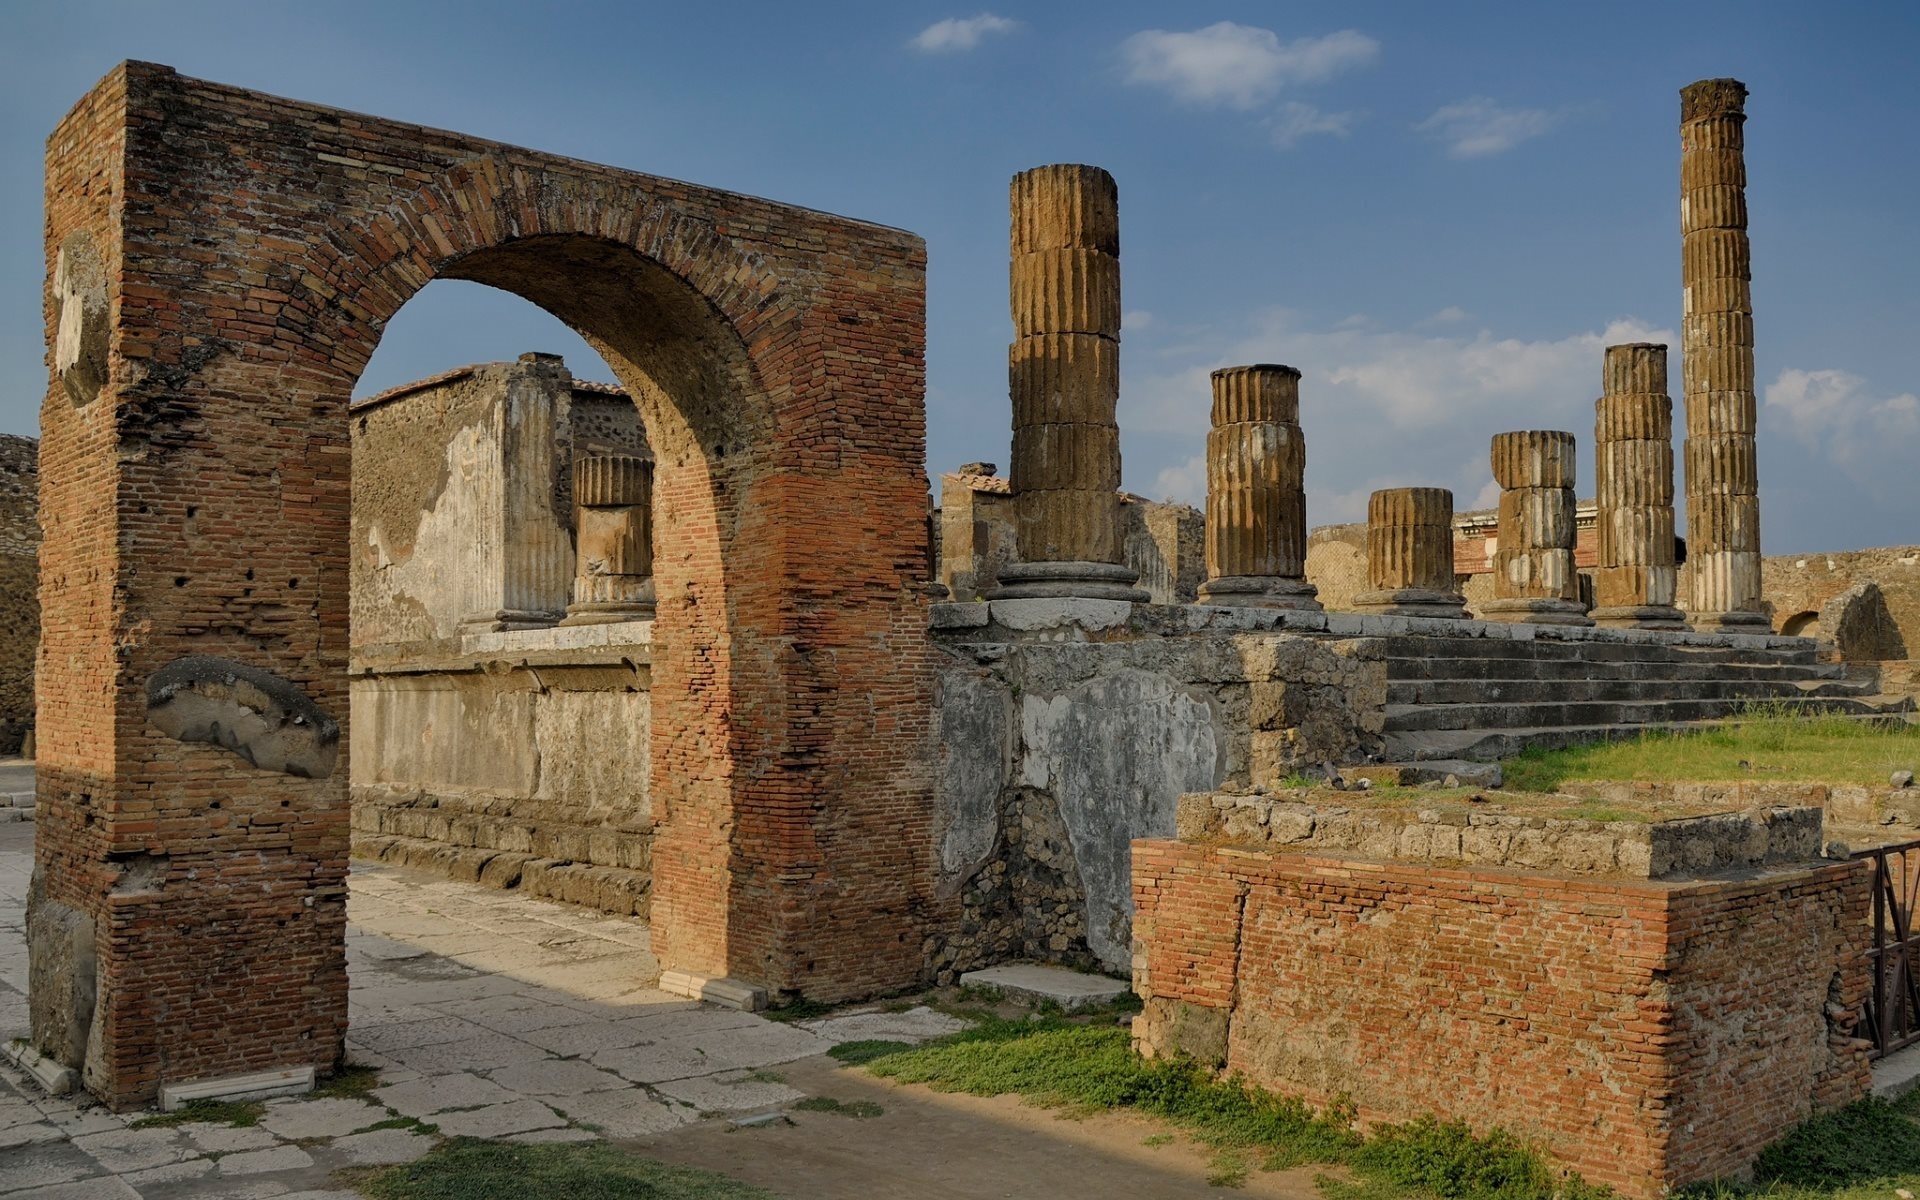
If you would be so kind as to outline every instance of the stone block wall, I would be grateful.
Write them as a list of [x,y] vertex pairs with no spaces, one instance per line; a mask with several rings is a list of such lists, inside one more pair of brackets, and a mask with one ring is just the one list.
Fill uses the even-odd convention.
[[648,910],[654,818],[650,789],[652,622],[633,622],[475,635],[438,642],[363,647],[356,657],[352,696],[356,737],[351,764],[354,854],[617,913],[644,915]]
[[1014,601],[936,606],[936,644],[942,649],[935,711],[940,894],[958,897],[962,911],[954,933],[928,945],[936,977],[1016,957],[1124,971],[1130,947],[1130,841],[1173,833],[1179,796],[1232,783],[1270,782],[1303,767],[1358,758],[1377,746],[1384,717],[1385,666],[1372,639],[1326,639],[1280,632],[1255,610],[1157,608],[1110,601]]
[[1867,991],[1868,873],[1858,862],[1800,862],[1731,876],[1657,882],[1604,875],[1460,866],[1154,839],[1134,844],[1135,988],[1147,1004],[1134,1029],[1146,1053],[1186,1052],[1317,1104],[1350,1097],[1364,1122],[1402,1120],[1430,1112],[1529,1137],[1588,1178],[1645,1200],[1690,1182],[1743,1172],[1766,1144],[1806,1117],[1865,1096],[1871,1083],[1867,1043],[1853,1035]]

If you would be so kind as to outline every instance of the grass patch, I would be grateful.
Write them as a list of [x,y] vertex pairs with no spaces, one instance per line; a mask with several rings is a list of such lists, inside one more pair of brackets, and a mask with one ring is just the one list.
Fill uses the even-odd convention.
[[399,1129],[427,1136],[433,1136],[439,1133],[439,1127],[413,1117],[395,1116],[375,1122],[354,1132],[361,1133],[393,1129]]
[[915,1049],[913,1044],[888,1040],[861,1040],[834,1045],[827,1053],[840,1062],[850,1065],[864,1065],[893,1054]]
[[882,1077],[975,1095],[1020,1094],[1036,1102],[1083,1112],[1128,1109],[1169,1121],[1215,1152],[1208,1180],[1224,1187],[1242,1182],[1253,1166],[1275,1169],[1312,1163],[1346,1164],[1362,1183],[1331,1182],[1338,1187],[1372,1187],[1351,1197],[1429,1195],[1460,1200],[1589,1200],[1612,1194],[1563,1175],[1510,1135],[1498,1132],[1479,1139],[1461,1125],[1431,1119],[1382,1128],[1366,1139],[1353,1131],[1351,1109],[1340,1104],[1318,1114],[1298,1099],[1276,1095],[1234,1078],[1219,1078],[1191,1061],[1143,1059],[1133,1052],[1126,1030],[1056,1021],[993,1021],[935,1043],[876,1056],[867,1068]]
[[377,1068],[356,1065],[344,1067],[319,1082],[310,1094],[314,1098],[365,1098],[380,1084],[379,1075]]
[[598,1142],[526,1145],[461,1138],[447,1142],[414,1163],[376,1170],[354,1179],[355,1188],[373,1200],[775,1200],[772,1194],[715,1173],[661,1164]]
[[813,1096],[802,1100],[791,1106],[794,1110],[827,1113],[853,1118],[863,1119],[881,1116],[884,1111],[882,1107],[872,1102],[862,1100],[849,1102],[826,1096]]
[[759,1015],[767,1019],[780,1022],[792,1022],[815,1019],[826,1016],[834,1011],[833,1006],[802,997],[782,1006],[764,1010]]
[[1846,784],[1885,784],[1891,772],[1920,765],[1920,726],[1904,724],[1884,726],[1834,715],[1798,713],[1787,707],[1761,705],[1713,728],[1694,732],[1648,730],[1634,738],[1553,750],[1529,749],[1502,764],[1506,790],[1549,793],[1572,780],[1650,782],[1760,780]]
[[225,1124],[234,1127],[255,1127],[265,1111],[264,1103],[256,1101],[233,1101],[201,1100],[190,1102],[173,1111],[143,1117],[131,1123],[129,1128],[136,1129],[170,1127],[193,1123]]
[[1763,1152],[1755,1166],[1753,1182],[1745,1184],[1722,1182],[1687,1188],[1677,1195],[1688,1200],[1732,1200],[1759,1197],[1774,1200],[1883,1200],[1897,1188],[1920,1190],[1920,1090],[1890,1102],[1869,1098],[1835,1112],[1811,1118]]

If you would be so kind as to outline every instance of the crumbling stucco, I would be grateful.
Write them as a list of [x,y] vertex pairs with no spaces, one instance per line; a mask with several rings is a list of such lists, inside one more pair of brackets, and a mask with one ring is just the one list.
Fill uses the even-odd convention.
[[333,769],[340,731],[339,724],[295,684],[271,672],[217,657],[193,655],[174,660],[151,676],[147,690],[147,720],[166,735],[182,742],[202,742],[227,750],[259,769],[308,778],[326,778]]

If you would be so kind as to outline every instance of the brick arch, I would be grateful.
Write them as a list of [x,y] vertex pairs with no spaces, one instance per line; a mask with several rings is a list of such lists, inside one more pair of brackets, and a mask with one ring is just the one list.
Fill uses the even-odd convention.
[[[927,737],[933,664],[925,633],[924,248],[912,235],[779,204],[186,79],[163,67],[125,63],[72,112],[48,144],[48,259],[73,230],[96,230],[109,284],[107,379],[97,400],[76,408],[54,378],[43,408],[47,534],[40,706],[43,786],[33,943],[34,1039],[113,1105],[142,1102],[163,1083],[337,1060],[345,1027],[346,768],[327,770],[324,720],[346,718],[348,464],[347,399],[390,317],[434,278],[467,278],[522,294],[583,332],[636,396],[664,465],[656,502],[678,507],[660,571],[655,677],[655,950],[665,967],[834,1000],[909,985],[923,975],[925,934],[936,921]],[[302,721],[299,753],[248,761],[152,715],[182,689],[227,687],[238,678]]]

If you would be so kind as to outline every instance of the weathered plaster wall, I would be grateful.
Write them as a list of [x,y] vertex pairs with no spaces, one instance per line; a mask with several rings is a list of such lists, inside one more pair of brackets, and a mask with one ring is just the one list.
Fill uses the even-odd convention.
[[432,869],[454,876],[623,913],[645,913],[650,890],[653,814],[649,786],[651,721],[651,622],[635,622],[478,635],[432,643],[365,648],[357,661],[351,699],[357,731],[351,758],[355,854]]
[[1920,657],[1920,546],[1910,545],[1820,554],[1764,557],[1762,564],[1763,594],[1776,630],[1782,632],[1788,623],[1814,613],[1813,627],[1798,626],[1793,632],[1831,639],[1834,631],[1822,628],[1817,616],[1829,602],[1861,582],[1877,583],[1905,651],[1903,658]]
[[1171,835],[1181,794],[1281,776],[1305,764],[1344,760],[1377,743],[1385,692],[1385,669],[1372,640],[1325,640],[1235,625],[1249,614],[1091,602],[1017,601],[939,607],[936,638],[944,652],[937,702],[941,893],[963,899],[962,925],[936,951],[936,968],[947,973],[1016,956],[1124,970],[1130,954],[1130,840]]

